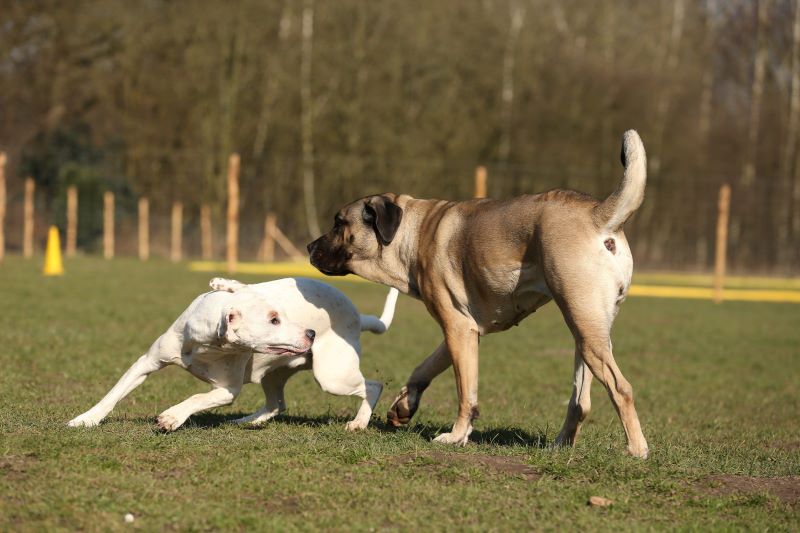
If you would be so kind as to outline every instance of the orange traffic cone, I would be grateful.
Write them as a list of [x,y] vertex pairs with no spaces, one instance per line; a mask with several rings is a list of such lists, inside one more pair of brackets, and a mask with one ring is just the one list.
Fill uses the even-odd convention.
[[55,226],[51,226],[49,230],[46,250],[44,267],[43,272],[45,276],[54,276],[63,275],[64,271],[63,266],[60,245],[60,239],[58,230]]

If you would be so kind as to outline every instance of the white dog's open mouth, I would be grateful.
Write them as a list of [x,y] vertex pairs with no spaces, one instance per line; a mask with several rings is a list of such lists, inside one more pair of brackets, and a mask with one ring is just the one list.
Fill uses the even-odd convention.
[[285,345],[268,345],[266,346],[261,346],[256,348],[255,352],[276,355],[301,355],[306,353],[312,348],[309,346],[305,349],[293,346]]

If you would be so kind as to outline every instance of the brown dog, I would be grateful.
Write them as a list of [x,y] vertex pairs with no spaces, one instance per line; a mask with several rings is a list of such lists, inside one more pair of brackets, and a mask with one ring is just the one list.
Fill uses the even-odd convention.
[[385,194],[359,199],[338,211],[332,231],[308,245],[312,264],[327,275],[353,274],[393,287],[423,301],[444,332],[444,342],[416,368],[391,407],[387,417],[395,425],[406,424],[415,413],[422,394],[431,381],[453,363],[459,400],[458,416],[450,433],[439,435],[435,441],[464,445],[472,429],[472,420],[478,416],[478,337],[512,327],[551,299],[556,301],[575,339],[574,388],[557,444],[572,446],[590,409],[590,386],[593,374],[606,388],[624,427],[630,454],[644,458],[649,452],[634,405],[632,388],[619,369],[612,354],[610,329],[631,282],[632,256],[621,226],[642,203],[646,179],[645,151],[637,132],[630,130],[623,136],[622,161],[625,171],[621,186],[602,203],[577,191],[558,190],[501,201],[485,199],[457,202],[417,199],[404,195]]

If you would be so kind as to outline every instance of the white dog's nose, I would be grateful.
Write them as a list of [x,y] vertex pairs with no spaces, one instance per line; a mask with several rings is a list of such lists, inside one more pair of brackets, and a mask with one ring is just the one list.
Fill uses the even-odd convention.
[[313,342],[314,339],[316,334],[314,330],[310,329],[308,329],[305,331],[305,335],[308,340]]

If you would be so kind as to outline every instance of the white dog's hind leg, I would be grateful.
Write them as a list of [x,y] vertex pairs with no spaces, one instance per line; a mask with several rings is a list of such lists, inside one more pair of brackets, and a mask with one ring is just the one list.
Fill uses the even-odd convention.
[[269,372],[262,378],[261,383],[265,396],[265,407],[250,415],[233,421],[233,423],[242,424],[251,424],[258,425],[266,422],[285,411],[284,389],[285,385],[290,378],[299,371],[311,368],[310,360],[308,363],[300,366],[291,368],[285,367]]
[[106,395],[102,400],[88,411],[69,421],[68,425],[72,427],[92,427],[97,425],[112,411],[116,404],[142,383],[149,374],[165,366],[164,362],[151,354],[153,347],[150,352],[140,357],[125,373],[116,384]]
[[379,382],[371,380],[365,380],[365,397],[354,419],[346,424],[346,429],[351,430],[358,430],[366,428],[383,389],[383,385]]
[[316,339],[313,350],[313,371],[315,379],[324,391],[338,396],[356,396],[362,399],[361,405],[354,419],[347,423],[346,429],[351,430],[365,429],[369,423],[374,407],[382,390],[382,384],[372,381],[366,382],[359,368],[358,342],[352,343],[334,334],[330,334],[321,339]]

